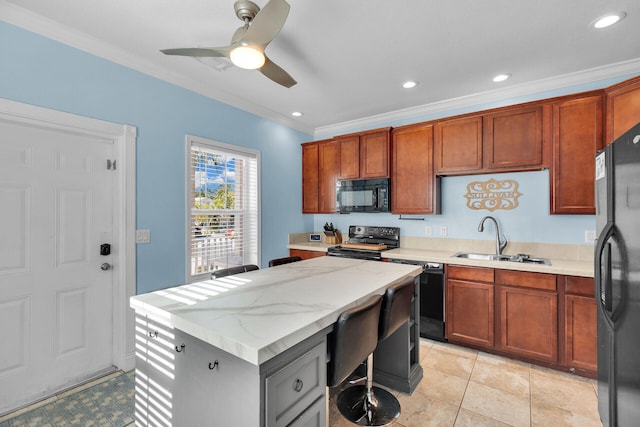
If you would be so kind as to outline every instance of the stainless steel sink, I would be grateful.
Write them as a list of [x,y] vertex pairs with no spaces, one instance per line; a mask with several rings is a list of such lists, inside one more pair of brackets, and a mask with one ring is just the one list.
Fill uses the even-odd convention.
[[477,253],[459,252],[451,256],[457,258],[461,258],[473,260],[496,261],[501,261],[525,263],[530,263],[548,265],[552,265],[548,258],[532,258],[528,255],[524,254],[512,255],[485,254]]

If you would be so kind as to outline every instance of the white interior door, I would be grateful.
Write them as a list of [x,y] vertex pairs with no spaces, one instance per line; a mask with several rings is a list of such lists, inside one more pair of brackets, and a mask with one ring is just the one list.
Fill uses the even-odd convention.
[[112,244],[114,172],[106,168],[107,159],[113,159],[113,141],[66,131],[0,121],[0,348],[0,414],[79,382],[111,367],[113,358],[112,270],[101,270],[102,263],[111,264],[113,255],[101,256],[99,248],[102,243]]

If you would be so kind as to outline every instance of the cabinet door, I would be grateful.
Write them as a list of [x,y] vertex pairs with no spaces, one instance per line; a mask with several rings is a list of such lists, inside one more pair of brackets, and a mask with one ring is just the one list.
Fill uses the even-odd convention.
[[318,159],[319,152],[318,147],[318,143],[307,143],[302,145],[302,213],[317,213],[318,211],[319,190]]
[[175,381],[171,393],[173,397],[173,406],[170,413],[173,426],[195,426],[218,425],[224,426],[239,425],[260,425],[261,413],[261,395],[260,374],[257,366],[249,363],[176,329],[176,344],[179,350],[175,357]]
[[603,96],[590,96],[552,104],[552,167],[550,171],[550,205],[552,214],[595,214],[595,171],[594,162],[596,151],[603,147]]
[[435,213],[439,211],[438,200],[439,191],[433,171],[433,126],[429,125],[404,129],[394,129],[392,139],[392,195],[391,199],[392,205],[392,213],[401,214]]
[[500,297],[500,349],[512,353],[543,361],[554,362],[558,361],[558,323],[557,294],[553,292],[541,291],[533,289],[510,287],[500,287],[499,293]]
[[390,140],[390,133],[389,129],[385,129],[369,133],[365,133],[360,136],[360,178],[364,179],[371,178],[378,178],[389,177],[389,162]]
[[318,211],[321,213],[336,213],[336,191],[337,175],[338,153],[338,147],[336,142],[332,140],[319,143],[319,168],[318,166],[319,174]]
[[470,117],[472,118],[455,119],[437,123],[435,127],[434,166],[436,174],[458,173],[462,172],[477,171],[482,169],[483,158],[482,145],[482,116]]
[[522,108],[512,108],[484,116],[483,124],[484,169],[512,169],[541,168],[543,161],[542,118],[542,106],[530,106]]
[[294,249],[290,249],[289,251],[289,255],[292,256],[300,256],[303,260],[318,257],[326,256],[326,252],[320,251],[306,250]]
[[360,137],[357,135],[352,135],[336,138],[338,142],[338,149],[339,153],[338,158],[338,162],[339,166],[338,171],[338,179],[343,180],[351,180],[360,178]]
[[597,370],[597,317],[595,299],[590,297],[571,295],[565,295],[565,313],[566,335],[565,339],[566,357],[567,365],[571,368],[575,368],[584,369],[593,372]]
[[446,322],[447,338],[452,341],[469,343],[477,346],[494,347],[494,284],[489,284],[455,280],[447,280],[447,305],[446,309],[447,317]]
[[606,102],[606,125],[607,129],[606,144],[610,143],[634,126],[640,121],[640,77],[637,77],[608,88],[606,92],[607,99]]

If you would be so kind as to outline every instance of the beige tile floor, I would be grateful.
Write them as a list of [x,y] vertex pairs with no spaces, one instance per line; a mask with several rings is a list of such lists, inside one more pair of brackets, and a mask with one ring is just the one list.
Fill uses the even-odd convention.
[[[420,357],[425,376],[411,396],[395,392],[401,404],[401,416],[395,425],[399,427],[453,426],[458,427],[506,426],[527,427],[562,427],[566,426],[587,427],[595,426],[602,427],[597,410],[596,381],[452,345],[421,339]],[[331,401],[329,413],[331,427],[345,427],[354,425],[344,420]]]

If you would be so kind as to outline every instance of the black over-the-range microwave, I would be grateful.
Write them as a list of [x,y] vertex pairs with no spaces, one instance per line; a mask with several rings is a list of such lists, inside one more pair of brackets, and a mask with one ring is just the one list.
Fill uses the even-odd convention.
[[390,212],[390,189],[389,178],[381,178],[377,179],[354,180],[344,181],[338,181],[336,194],[337,200],[337,209],[340,213],[363,212]]

